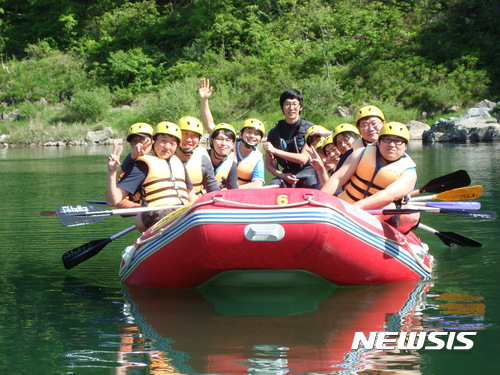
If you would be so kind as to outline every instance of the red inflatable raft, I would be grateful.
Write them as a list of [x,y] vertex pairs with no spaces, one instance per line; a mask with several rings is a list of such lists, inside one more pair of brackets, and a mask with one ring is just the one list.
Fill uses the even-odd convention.
[[123,251],[120,272],[123,282],[127,284],[159,288],[195,288],[225,271],[266,270],[294,270],[301,274],[323,279],[338,285],[375,285],[430,278],[432,270],[432,258],[428,253],[428,247],[413,233],[405,235],[370,214],[356,208],[331,195],[313,189],[257,189],[253,190],[226,190],[207,194],[163,219],[142,235],[134,244]]

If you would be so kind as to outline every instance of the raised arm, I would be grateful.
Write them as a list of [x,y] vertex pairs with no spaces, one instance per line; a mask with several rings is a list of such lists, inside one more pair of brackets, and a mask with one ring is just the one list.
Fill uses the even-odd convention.
[[313,167],[316,171],[320,180],[320,186],[326,185],[325,184],[329,178],[328,173],[324,164],[320,156],[316,151],[314,148],[309,148],[311,147],[306,146],[309,154],[310,154],[310,162]]
[[106,203],[110,206],[115,206],[123,200],[121,199],[126,198],[127,192],[122,189],[118,188],[116,184],[116,172],[120,167],[120,163],[119,159],[122,151],[122,146],[117,147],[115,144],[112,154],[108,157],[108,172],[106,188]]
[[212,93],[212,88],[210,85],[209,79],[201,78],[198,83],[198,89],[200,100],[200,106],[202,121],[203,125],[208,133],[211,134],[215,128],[215,124],[209,106],[208,100]]

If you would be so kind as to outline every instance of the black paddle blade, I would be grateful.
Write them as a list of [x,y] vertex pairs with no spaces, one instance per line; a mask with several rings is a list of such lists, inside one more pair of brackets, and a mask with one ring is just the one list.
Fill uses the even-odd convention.
[[77,247],[67,252],[62,255],[62,260],[65,268],[70,269],[74,267],[99,253],[104,247],[112,241],[112,238],[106,238],[108,239],[94,240],[89,242],[83,245]]
[[420,193],[428,192],[431,193],[441,193],[447,190],[468,186],[471,182],[470,177],[465,170],[459,170],[449,174],[436,178],[430,181],[421,188],[419,190]]
[[[77,226],[90,224],[97,223],[103,220],[107,217],[112,213],[104,211],[97,207],[92,206],[80,205],[76,206],[62,206],[56,207],[55,212],[61,224],[67,227]],[[94,215],[85,216],[90,213],[94,213]],[[100,216],[99,213],[103,213]]]
[[446,245],[451,247],[455,246],[472,247],[482,247],[482,243],[457,233],[451,232],[434,232]]

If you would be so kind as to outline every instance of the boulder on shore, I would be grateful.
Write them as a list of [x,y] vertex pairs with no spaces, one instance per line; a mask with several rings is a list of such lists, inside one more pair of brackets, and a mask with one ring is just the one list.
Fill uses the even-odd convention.
[[458,118],[454,117],[447,119],[442,118],[433,124],[429,129],[424,131],[422,135],[423,143],[444,142],[464,143],[471,142],[491,142],[500,141],[500,125],[497,119],[490,115],[491,109],[495,107],[495,103],[484,100],[477,107],[469,109],[464,115]]

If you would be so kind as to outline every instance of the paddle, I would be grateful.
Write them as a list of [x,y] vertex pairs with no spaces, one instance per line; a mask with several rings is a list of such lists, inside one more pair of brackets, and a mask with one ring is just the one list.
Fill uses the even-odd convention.
[[136,229],[136,225],[134,225],[116,234],[105,239],[95,240],[89,242],[85,244],[75,248],[67,252],[62,255],[62,260],[65,268],[70,269],[74,267],[99,253],[105,246],[114,240]]
[[94,204],[105,205],[107,204],[106,201],[98,200],[86,200],[85,202],[90,204]]
[[478,218],[481,219],[496,219],[497,215],[495,211],[474,210],[454,209],[444,209],[432,207],[423,207],[419,208],[409,208],[393,209],[371,210],[365,210],[371,214],[382,215],[390,215],[409,214],[423,212],[444,213],[458,216]]
[[107,217],[113,215],[136,215],[140,213],[165,209],[170,208],[176,208],[183,207],[182,205],[174,206],[165,206],[143,207],[127,208],[121,209],[103,210],[98,207],[86,205],[79,205],[75,206],[62,206],[56,207],[55,211],[43,211],[39,213],[44,216],[50,216],[57,215],[58,218],[62,225],[68,227],[98,223]]
[[410,196],[426,192],[433,193],[440,193],[450,189],[458,188],[468,186],[471,182],[470,178],[468,174],[465,170],[459,170],[449,174],[433,179],[419,189],[411,192]]
[[439,194],[423,196],[411,198],[412,203],[416,201],[424,201],[437,199],[447,201],[462,200],[475,199],[481,196],[482,190],[483,189],[481,185],[477,185],[473,186],[454,189],[449,190]]
[[413,206],[421,207],[431,207],[445,209],[458,209],[477,210],[481,208],[481,202],[469,202],[471,201],[464,202],[460,201],[456,202],[413,202],[413,200],[409,203]]
[[419,222],[418,228],[425,230],[438,236],[442,241],[444,243],[448,246],[480,247],[482,247],[482,243],[454,232],[441,232],[427,226]]

